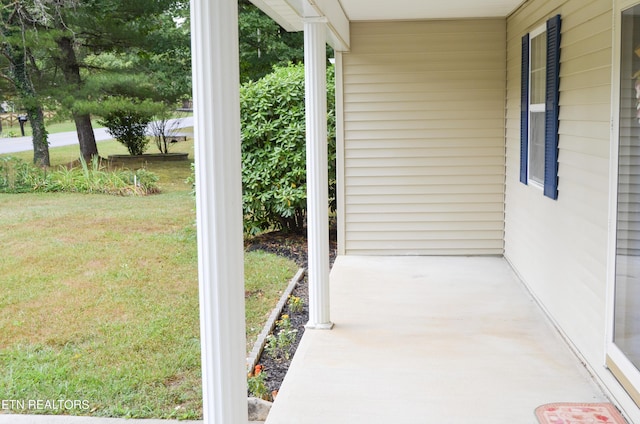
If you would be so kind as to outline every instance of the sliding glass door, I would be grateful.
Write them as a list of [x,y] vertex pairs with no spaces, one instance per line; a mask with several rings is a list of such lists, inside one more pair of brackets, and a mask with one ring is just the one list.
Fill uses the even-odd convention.
[[613,304],[611,342],[608,350],[607,362],[609,367],[637,403],[640,403],[640,153],[640,5],[635,5],[620,11],[620,48],[619,65],[620,69],[619,92],[617,163],[617,181],[615,205],[616,212],[614,288],[610,298]]

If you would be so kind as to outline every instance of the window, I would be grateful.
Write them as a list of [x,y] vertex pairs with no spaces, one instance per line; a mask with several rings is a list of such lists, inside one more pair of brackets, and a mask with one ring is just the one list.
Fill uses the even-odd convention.
[[543,187],[544,183],[544,164],[545,140],[544,136],[545,120],[546,68],[547,70],[546,59],[547,55],[546,36],[546,26],[538,30],[536,35],[530,34],[529,75],[529,85],[530,87],[528,105],[529,111],[529,128],[528,132],[529,142],[528,146],[529,170],[528,180]]
[[522,37],[522,75],[521,98],[521,146],[520,181],[525,184],[529,184],[542,188],[545,196],[556,200],[558,196],[558,120],[560,37],[560,15],[550,18],[545,25]]

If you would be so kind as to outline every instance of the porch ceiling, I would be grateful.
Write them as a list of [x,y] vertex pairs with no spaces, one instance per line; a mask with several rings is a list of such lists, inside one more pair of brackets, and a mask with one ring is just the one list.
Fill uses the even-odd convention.
[[369,0],[340,0],[346,15],[350,21],[373,20],[406,20],[455,18],[502,17],[507,15],[515,9],[524,0],[402,0],[373,2]]
[[479,18],[492,17],[504,17],[516,9],[524,0],[397,0],[393,1],[369,0],[249,0],[288,31],[301,31],[303,27],[303,18],[316,17],[326,17],[329,28],[329,43],[337,50],[349,50],[349,34],[348,23],[354,21],[418,20],[431,19]]
[[393,1],[347,0],[249,0],[270,16],[286,29],[290,31],[298,31],[302,30],[300,11],[305,8],[301,5],[306,3],[317,9],[321,9],[328,4],[332,4],[336,8],[340,8],[349,21],[417,20],[426,19],[443,19],[464,18],[505,17],[526,0],[397,0]]

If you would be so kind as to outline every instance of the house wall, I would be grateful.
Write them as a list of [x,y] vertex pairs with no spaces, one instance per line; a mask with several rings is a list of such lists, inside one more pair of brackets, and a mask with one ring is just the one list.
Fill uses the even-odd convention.
[[[507,18],[506,190],[505,203],[505,256],[566,338],[634,422],[640,422],[640,412],[604,365],[607,321],[607,261],[609,189],[613,35],[612,22],[612,0],[529,0]],[[542,190],[519,182],[520,158],[521,37],[557,14],[562,16],[560,82],[559,168],[558,200],[552,200],[543,196]]]
[[342,152],[344,162],[342,222],[341,254],[503,254],[504,170],[505,19],[478,20],[351,23],[351,50],[341,56],[344,117]]
[[[592,361],[602,361],[605,315],[608,203],[612,35],[610,0],[529,1],[507,19],[507,109],[506,132],[507,154],[505,214],[505,256],[577,347]],[[520,156],[520,115],[521,37],[557,13],[562,15],[560,82],[559,195],[556,201],[544,197],[540,189],[519,182]],[[593,332],[583,331],[586,326],[602,335],[594,338]]]

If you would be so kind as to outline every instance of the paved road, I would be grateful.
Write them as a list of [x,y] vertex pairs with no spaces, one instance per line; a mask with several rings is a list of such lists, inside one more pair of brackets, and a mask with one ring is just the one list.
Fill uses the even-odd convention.
[[[12,153],[25,151],[29,151],[33,149],[32,138],[29,136],[26,137],[0,138],[0,154]],[[67,132],[63,133],[49,134],[48,140],[50,148],[68,145],[78,144],[78,140],[76,132]],[[193,117],[185,117],[178,120],[170,120],[169,125],[176,121],[178,128],[193,127]],[[96,141],[100,141],[112,139],[113,137],[107,133],[106,129],[102,128],[94,129]]]

